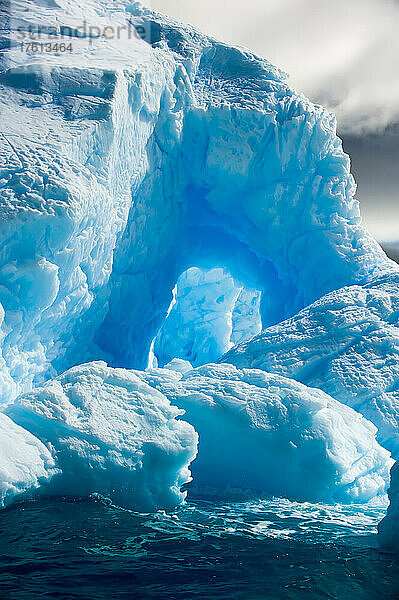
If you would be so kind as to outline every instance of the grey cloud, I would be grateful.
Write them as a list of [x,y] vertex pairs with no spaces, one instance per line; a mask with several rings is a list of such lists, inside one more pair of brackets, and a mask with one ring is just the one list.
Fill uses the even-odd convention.
[[336,113],[341,132],[358,133],[383,130],[389,123],[399,120],[399,2],[394,0],[248,0],[244,3],[236,0],[225,1],[205,0],[153,0],[151,4],[154,8],[191,23],[220,39],[249,47],[290,73],[292,85],[312,99],[325,105]]

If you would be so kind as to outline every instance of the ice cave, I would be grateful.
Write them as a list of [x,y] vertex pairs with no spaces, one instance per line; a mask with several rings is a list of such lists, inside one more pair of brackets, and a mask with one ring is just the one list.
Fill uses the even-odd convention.
[[[149,513],[185,505],[191,493],[217,489],[227,500],[235,490],[249,490],[294,502],[345,506],[383,502],[390,484],[390,469],[399,457],[399,269],[363,226],[349,157],[344,152],[333,115],[291,88],[283,71],[245,49],[227,45],[153,11],[138,2],[94,0],[82,4],[76,0],[12,0],[0,53],[0,401],[0,501],[3,507],[40,496],[90,497],[96,494],[125,509]],[[59,35],[73,39],[73,53],[20,52],[21,39],[28,43],[28,32],[43,32],[50,23]],[[399,548],[399,476],[395,466],[390,491],[391,506],[380,528],[380,544]],[[103,33],[110,25],[124,27],[127,23],[150,34],[122,40]],[[101,31],[95,44],[73,27],[82,20]]]

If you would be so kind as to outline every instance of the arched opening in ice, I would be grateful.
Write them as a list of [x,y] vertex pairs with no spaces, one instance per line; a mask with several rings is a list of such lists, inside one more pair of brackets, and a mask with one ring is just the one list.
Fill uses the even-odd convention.
[[[375,349],[386,345],[379,337],[381,313],[390,328],[396,316],[396,292],[373,298],[366,285],[392,270],[379,246],[362,227],[350,164],[336,135],[335,118],[288,87],[283,74],[269,63],[242,49],[229,47],[182,26],[162,26],[165,32],[157,48],[137,43],[116,47],[104,39],[99,53],[82,50],[77,37],[71,56],[31,54],[28,64],[18,47],[1,57],[0,75],[2,123],[8,125],[0,141],[0,342],[0,393],[3,403],[79,363],[102,358],[115,367],[146,368],[151,344],[167,318],[177,280],[193,266],[206,272],[222,265],[233,279],[263,295],[259,310],[264,328],[279,322],[333,290],[356,283],[367,298],[364,303],[373,318],[361,317],[365,332],[377,332],[362,355],[368,376],[370,362],[377,365],[380,392],[388,359],[380,361]],[[309,379],[314,355],[322,356],[327,346],[335,357],[342,345],[352,350],[346,335],[338,337],[336,323],[345,330],[353,315],[355,340],[360,340],[358,310],[342,310],[344,300],[338,291],[324,313],[315,307],[322,326],[316,331],[312,317],[285,325],[279,332],[281,342],[274,367],[282,355],[285,370],[299,369],[311,354],[305,369]],[[233,312],[230,341],[224,327],[214,340],[230,343],[234,330]],[[109,406],[115,419],[114,401],[121,401],[120,385]],[[305,333],[321,342],[307,350]],[[242,455],[236,436],[227,428],[228,438]],[[257,354],[265,355],[264,345],[255,339]],[[332,374],[348,372],[346,360]],[[351,372],[359,373],[358,352]],[[246,462],[259,455],[257,444]],[[94,408],[100,394],[90,395]],[[307,351],[295,352],[301,342]],[[237,402],[231,404],[234,418]],[[116,427],[109,436],[113,443]],[[305,388],[305,406],[309,399]]]
[[[180,26],[168,24],[157,18],[166,32],[157,49],[138,41],[117,52],[110,41],[88,57],[78,47],[71,57],[31,56],[27,65],[21,52],[11,50],[3,59],[0,76],[2,121],[9,126],[0,142],[0,211],[0,279],[1,399],[2,403],[77,364],[100,359],[115,367],[146,368],[151,344],[167,316],[177,280],[192,265],[204,270],[223,265],[233,278],[262,293],[260,312],[264,329],[285,319],[330,291],[351,284],[363,284],[387,268],[385,254],[362,227],[349,161],[337,136],[334,117],[289,88],[281,71],[243,49],[229,47]],[[52,133],[43,145],[43,130]]]
[[225,268],[202,269],[197,267],[191,267],[180,276],[173,292],[173,299],[166,318],[152,346],[153,357],[161,368],[175,358],[186,360],[196,367],[217,360],[236,344],[246,341],[261,331],[262,323],[260,314],[261,292],[249,288],[233,278]]
[[[189,106],[183,115],[172,111],[177,99],[165,92],[153,131],[146,145],[143,176],[133,187],[133,200],[126,227],[114,251],[112,270],[108,284],[109,295],[106,313],[94,339],[110,365],[145,369],[151,344],[163,323],[172,299],[172,292],[180,275],[193,265],[206,270],[222,264],[235,279],[245,282],[246,287],[262,291],[261,315],[263,328],[281,322],[329,291],[351,283],[363,281],[381,260],[380,251],[361,226],[358,202],[353,198],[355,187],[349,168],[349,158],[343,153],[341,142],[335,135],[335,120],[321,108],[312,106],[304,99],[277,85],[278,91],[266,95],[270,111],[234,106]],[[271,86],[271,80],[261,85]]]

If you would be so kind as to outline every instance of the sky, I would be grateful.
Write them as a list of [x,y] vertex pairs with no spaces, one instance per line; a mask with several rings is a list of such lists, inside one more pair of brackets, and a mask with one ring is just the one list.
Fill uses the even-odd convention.
[[145,3],[153,8],[196,26],[206,33],[226,42],[245,46],[268,59],[289,73],[291,85],[316,102],[321,103],[337,115],[339,135],[343,138],[345,150],[351,155],[353,171],[359,187],[358,194],[366,227],[381,241],[399,240],[399,0],[246,0],[242,2],[235,0],[152,0]]

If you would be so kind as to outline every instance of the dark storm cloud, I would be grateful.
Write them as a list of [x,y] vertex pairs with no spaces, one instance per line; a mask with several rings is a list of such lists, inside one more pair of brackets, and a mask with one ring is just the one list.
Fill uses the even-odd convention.
[[357,196],[360,200],[365,224],[373,235],[379,240],[388,242],[399,239],[399,125],[392,125],[381,133],[371,133],[362,136],[354,135],[344,136],[344,149],[351,157],[353,173],[358,184],[358,191]]

